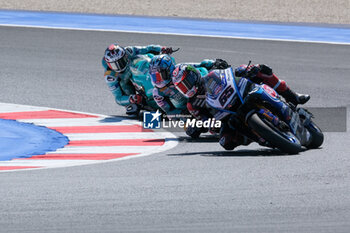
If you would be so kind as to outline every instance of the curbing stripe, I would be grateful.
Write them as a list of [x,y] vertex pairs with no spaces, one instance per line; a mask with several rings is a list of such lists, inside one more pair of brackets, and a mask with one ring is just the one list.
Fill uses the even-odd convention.
[[69,144],[64,147],[52,152],[48,152],[44,155],[35,155],[29,158],[18,158],[8,161],[0,161],[0,172],[27,170],[76,166],[129,159],[154,154],[168,150],[176,146],[178,142],[176,136],[168,132],[155,132],[152,130],[143,130],[140,122],[119,117],[115,119],[109,116],[73,111],[39,107],[13,104],[0,103],[1,111],[0,118],[13,119],[23,122],[44,126],[39,123],[46,123],[53,129],[61,130],[66,137],[71,138]]

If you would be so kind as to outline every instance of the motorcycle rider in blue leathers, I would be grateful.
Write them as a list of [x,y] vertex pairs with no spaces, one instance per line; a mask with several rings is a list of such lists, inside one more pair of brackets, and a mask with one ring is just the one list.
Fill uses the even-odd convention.
[[285,81],[280,79],[275,75],[270,67],[264,64],[257,64],[253,65],[241,65],[235,69],[235,77],[244,77],[256,83],[260,84],[264,83],[273,88],[279,94],[288,102],[292,103],[293,105],[304,104],[310,99],[310,96],[306,94],[300,94],[294,91],[287,85]]
[[102,65],[105,69],[104,76],[105,80],[110,90],[114,96],[117,104],[124,106],[131,104],[140,104],[142,101],[142,96],[135,93],[135,89],[131,81],[132,75],[129,67],[133,65],[133,61],[140,55],[152,54],[157,55],[162,53],[167,54],[171,54],[173,51],[171,47],[164,47],[159,45],[137,46],[133,46],[123,47],[117,44],[111,44],[105,51],[104,57],[102,59]]
[[[206,107],[205,100],[206,88],[203,79],[200,74],[190,67],[183,67],[182,70],[174,70],[173,81],[177,89],[190,98],[187,104],[188,111],[197,118],[212,118],[217,112],[213,112]],[[305,103],[310,99],[310,95],[299,94],[292,91],[283,80],[278,79],[277,76],[272,73],[272,69],[265,65],[261,64],[259,65],[245,66],[245,64],[235,69],[235,75],[238,77],[245,77],[256,83],[264,83],[275,89],[288,101],[296,105]],[[220,145],[227,150],[231,150],[240,145],[247,145],[252,141],[237,131],[234,131],[227,126],[224,121],[224,124],[220,132]],[[224,63],[221,69],[229,68]],[[204,101],[199,101],[200,98]]]

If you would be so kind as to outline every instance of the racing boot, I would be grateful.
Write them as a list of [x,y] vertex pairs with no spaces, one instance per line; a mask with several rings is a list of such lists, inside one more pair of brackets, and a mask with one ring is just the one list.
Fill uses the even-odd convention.
[[233,135],[229,133],[224,133],[226,134],[221,135],[219,142],[220,145],[226,150],[232,150],[241,145],[247,146],[248,145],[253,141],[251,140],[247,137],[238,133],[237,133],[234,135]]
[[204,128],[197,128],[196,126],[194,127],[190,126],[186,128],[185,131],[187,135],[194,139],[198,139],[199,138],[201,133],[205,133],[209,131],[208,130]]
[[282,92],[278,93],[283,96],[286,101],[291,103],[295,105],[296,107],[299,104],[305,104],[310,99],[310,95],[306,94],[302,94],[294,92],[294,91],[289,88]]
[[226,134],[221,135],[219,142],[220,145],[226,150],[232,150],[236,147],[242,144],[240,144],[240,143],[233,139],[235,138],[230,134],[228,133],[224,133]]

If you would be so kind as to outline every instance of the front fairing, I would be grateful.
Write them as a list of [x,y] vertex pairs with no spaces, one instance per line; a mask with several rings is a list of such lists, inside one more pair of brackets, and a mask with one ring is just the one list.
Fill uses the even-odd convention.
[[[238,97],[244,95],[249,80],[242,78],[236,78],[233,73],[232,68],[229,68],[224,70],[216,70],[210,74],[214,74],[214,76],[210,75],[212,77],[206,76],[205,80],[207,92],[207,101],[208,105],[218,110],[223,109],[227,109],[235,105],[237,101],[240,101]],[[217,80],[209,80],[212,78]],[[219,83],[219,85],[215,85]]]

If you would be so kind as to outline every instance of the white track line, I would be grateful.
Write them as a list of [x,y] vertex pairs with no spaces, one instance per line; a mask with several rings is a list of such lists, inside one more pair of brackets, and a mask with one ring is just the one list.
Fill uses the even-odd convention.
[[122,139],[162,139],[167,137],[169,135],[166,133],[161,133],[163,132],[158,133],[152,132],[137,132],[133,133],[98,133],[94,134],[84,133],[77,133],[65,134],[71,141],[82,140],[103,140]]
[[130,121],[130,119],[126,119],[109,117],[110,121],[99,118],[75,118],[53,119],[21,119],[17,121],[28,123],[32,123],[38,125],[49,127],[78,126],[84,126],[88,125],[89,126],[118,125],[141,125],[141,122],[134,121]]
[[89,29],[81,28],[59,27],[37,26],[12,24],[14,25],[0,24],[0,26],[13,27],[35,28],[50,29],[67,30],[90,31],[113,32],[135,33],[139,34],[143,34],[166,35],[183,36],[196,37],[201,37],[218,38],[241,39],[248,40],[271,41],[293,42],[302,43],[310,43],[323,44],[346,45],[350,45],[350,43],[343,42],[321,41],[311,41],[303,40],[283,39],[263,38],[255,37],[257,38],[234,36],[230,36],[212,35],[208,35],[202,34],[204,35],[194,34],[188,34],[164,32],[143,32],[132,30],[122,30],[100,29]]

